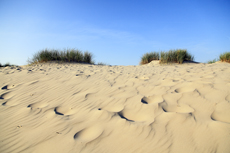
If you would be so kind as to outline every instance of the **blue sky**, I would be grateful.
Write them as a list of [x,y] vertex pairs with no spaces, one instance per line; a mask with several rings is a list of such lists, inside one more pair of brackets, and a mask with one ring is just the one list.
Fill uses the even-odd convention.
[[187,49],[191,54],[195,56],[195,61],[202,62],[206,62],[218,57],[222,53],[230,50],[230,0],[138,0],[77,0],[73,1],[63,0],[41,0],[37,1],[25,0],[0,0],[0,63],[10,62],[12,64],[23,65],[27,64],[27,59],[40,50],[47,48],[54,49],[75,48],[84,51],[89,51],[93,53],[95,62],[102,62],[113,65],[138,65],[143,54],[152,51],[167,51],[171,49]]

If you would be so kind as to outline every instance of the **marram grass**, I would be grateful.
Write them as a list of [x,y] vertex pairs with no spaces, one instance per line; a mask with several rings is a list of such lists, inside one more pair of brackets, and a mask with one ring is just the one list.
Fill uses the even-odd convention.
[[13,65],[8,62],[8,63],[2,65],[0,62],[0,67],[15,66],[17,65]]
[[142,65],[145,64],[149,63],[154,60],[159,60],[159,53],[157,52],[149,52],[151,53],[147,53],[142,56],[140,64]]
[[97,65],[103,65],[101,66],[110,65],[103,62],[98,62]]
[[220,61],[225,62],[226,62],[230,63],[230,52],[226,52],[222,54],[219,56]]
[[194,60],[194,56],[192,56],[192,55],[188,53],[186,49],[179,49],[175,50],[170,50],[167,52],[159,52],[161,53],[155,52],[147,53],[142,56],[140,64],[145,64],[149,63],[154,60],[160,60],[160,62],[161,64],[166,63],[177,63],[181,64],[185,61],[192,61]]
[[33,55],[33,57],[30,61],[29,59],[28,62],[29,64],[38,63],[54,61],[61,62],[69,62],[86,63],[93,64],[93,54],[87,51],[83,53],[82,51],[75,49],[68,49],[60,51],[59,50],[51,49],[53,50],[47,49],[43,49],[45,50],[42,50]]
[[210,60],[206,62],[209,64],[211,64],[217,62],[217,59],[213,59],[215,60]]
[[192,56],[192,55],[188,53],[186,49],[179,49],[175,50],[171,50],[167,52],[161,52],[161,56],[160,63],[177,63],[181,64],[185,61],[192,61],[194,60],[194,56]]

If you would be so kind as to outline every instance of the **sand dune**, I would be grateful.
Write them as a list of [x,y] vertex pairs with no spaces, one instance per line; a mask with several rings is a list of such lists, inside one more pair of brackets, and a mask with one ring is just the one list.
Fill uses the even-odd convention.
[[31,66],[0,68],[0,131],[0,153],[22,152],[35,153],[73,153],[71,152],[120,153],[138,152],[177,153],[193,152],[200,153],[225,153],[230,152],[230,67],[228,63],[205,64],[160,65],[153,62],[149,64],[141,66],[104,66],[80,64],[62,64],[50,63]]

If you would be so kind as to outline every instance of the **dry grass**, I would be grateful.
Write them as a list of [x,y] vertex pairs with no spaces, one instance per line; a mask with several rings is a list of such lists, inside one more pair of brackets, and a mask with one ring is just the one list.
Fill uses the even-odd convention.
[[142,65],[145,64],[149,63],[154,60],[159,60],[159,53],[157,52],[149,52],[151,53],[147,53],[142,56],[140,64]]
[[211,64],[217,62],[217,60],[215,58],[214,60],[210,60],[206,63]]
[[86,63],[93,64],[93,54],[87,51],[83,53],[82,51],[75,49],[69,49],[62,51],[51,49],[53,50],[45,49],[38,52],[39,53],[34,54],[32,60],[28,60],[28,62],[29,64],[38,63],[53,61],[69,62]]
[[194,56],[192,56],[192,55],[188,53],[186,49],[179,49],[175,50],[171,50],[167,52],[161,52],[161,56],[160,63],[177,63],[181,64],[185,61],[192,61],[194,60]]
[[3,64],[3,66],[0,62],[0,67],[2,67],[12,66],[16,66],[17,65],[13,65],[9,63]]
[[192,56],[192,55],[188,53],[186,49],[178,49],[176,50],[170,50],[167,52],[163,52],[159,53],[157,52],[153,52],[147,53],[142,56],[140,64],[142,65],[145,64],[149,63],[154,60],[159,60],[160,58],[160,63],[177,63],[181,64],[185,61],[192,61],[194,60],[194,56]]
[[226,52],[222,54],[219,56],[220,61],[225,62],[226,62],[230,63],[230,52]]

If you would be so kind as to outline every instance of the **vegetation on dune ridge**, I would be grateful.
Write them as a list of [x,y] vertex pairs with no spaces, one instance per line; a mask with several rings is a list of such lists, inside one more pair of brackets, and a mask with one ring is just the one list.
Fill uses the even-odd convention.
[[210,60],[206,62],[209,64],[210,64],[214,63],[218,61],[217,59],[213,59],[215,60]]
[[33,55],[33,58],[30,60],[29,58],[28,63],[30,64],[46,62],[54,61],[61,62],[72,62],[83,63],[94,64],[93,58],[93,54],[87,51],[83,53],[83,52],[77,49],[67,49],[63,51],[61,51],[53,49],[44,49]]
[[192,61],[194,60],[194,56],[192,56],[192,55],[188,53],[186,49],[179,49],[175,50],[171,50],[167,52],[161,52],[161,56],[160,63],[177,63],[181,64],[185,61]]
[[227,52],[220,54],[218,59],[217,57],[216,59],[207,61],[208,64],[216,63],[217,61],[226,62],[230,63],[230,52]]
[[154,60],[160,60],[160,62],[161,64],[166,63],[177,63],[181,64],[185,61],[192,61],[194,60],[194,56],[193,56],[189,53],[188,53],[186,49],[178,49],[176,50],[170,50],[167,52],[160,52],[162,53],[155,52],[147,53],[142,56],[140,64],[142,65],[145,64],[149,63]]
[[149,63],[154,60],[159,60],[159,57],[161,55],[157,52],[149,52],[151,53],[147,53],[142,56],[140,64],[142,65],[145,64]]
[[17,65],[13,65],[8,62],[8,63],[2,65],[0,62],[0,67],[15,66]]
[[221,53],[219,57],[220,61],[225,62],[226,62],[230,63],[230,52],[226,52],[222,54]]
[[101,66],[110,65],[103,62],[98,62],[97,65],[103,65]]

